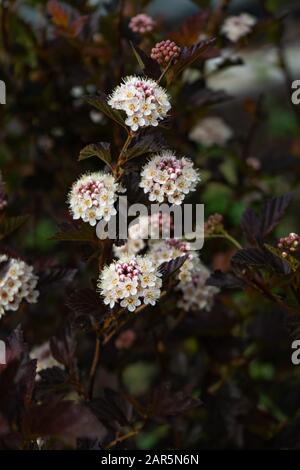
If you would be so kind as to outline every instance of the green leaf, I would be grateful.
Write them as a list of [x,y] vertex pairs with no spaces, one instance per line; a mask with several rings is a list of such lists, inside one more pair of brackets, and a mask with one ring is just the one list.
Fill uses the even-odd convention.
[[88,145],[82,149],[79,155],[78,161],[84,160],[93,156],[96,156],[105,163],[109,165],[110,165],[111,160],[110,143],[106,142],[101,142],[97,143]]
[[88,95],[83,97],[84,100],[89,104],[97,109],[103,113],[109,118],[113,120],[120,125],[125,128],[126,128],[126,126],[123,119],[121,115],[118,111],[111,108],[108,104],[106,95],[102,94],[100,95]]
[[9,217],[5,217],[0,220],[0,240],[3,239],[23,225],[29,218],[28,214],[23,216]]
[[51,238],[52,240],[61,241],[69,241],[86,242],[95,241],[95,229],[94,229],[89,225],[85,225],[86,224],[83,225],[77,229],[73,228],[69,228],[66,230],[57,233],[52,237]]

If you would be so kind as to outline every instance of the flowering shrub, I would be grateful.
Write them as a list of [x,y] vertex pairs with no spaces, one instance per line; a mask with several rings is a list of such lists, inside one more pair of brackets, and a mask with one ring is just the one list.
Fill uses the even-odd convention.
[[[290,63],[294,57],[298,18],[287,11],[289,1],[239,2],[193,0],[190,12],[164,2],[50,0],[46,2],[22,1],[0,2],[0,37],[1,78],[7,85],[7,101],[1,106],[0,187],[0,336],[6,347],[6,364],[0,364],[0,449],[46,450],[69,449],[258,449],[298,448],[299,370],[291,361],[293,340],[299,340],[300,329],[299,184],[300,167],[299,108],[290,101],[291,78]],[[204,203],[204,246],[196,250],[189,233],[178,237],[176,211]],[[195,230],[200,222],[198,212],[191,224]],[[126,209],[120,195],[125,197],[131,212]],[[162,202],[165,210],[151,210]]]

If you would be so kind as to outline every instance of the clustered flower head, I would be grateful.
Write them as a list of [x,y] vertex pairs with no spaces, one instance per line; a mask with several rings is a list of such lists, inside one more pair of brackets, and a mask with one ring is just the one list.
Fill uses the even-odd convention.
[[63,368],[63,365],[58,362],[53,356],[51,350],[49,342],[48,341],[38,346],[37,346],[31,350],[30,354],[30,358],[32,359],[36,359],[37,361],[37,367],[36,369],[37,373],[45,369],[55,367]]
[[299,250],[300,246],[300,237],[298,234],[294,233],[290,233],[288,236],[280,238],[277,244],[277,246],[281,251],[281,253],[283,257],[287,257],[288,255],[293,253]]
[[214,298],[219,291],[217,287],[205,285],[210,274],[209,270],[197,259],[189,281],[188,282],[184,281],[178,284],[177,289],[181,291],[182,296],[178,303],[178,307],[182,308],[186,311],[194,311],[203,310],[210,311],[213,304]]
[[253,27],[256,23],[256,18],[251,15],[247,13],[243,13],[236,16],[232,16],[226,19],[222,27],[222,31],[227,38],[232,42],[236,42],[242,37],[250,33]]
[[116,214],[116,210],[114,206],[117,199],[117,191],[123,191],[112,175],[99,172],[90,173],[82,175],[73,185],[68,197],[69,206],[73,219],[81,219],[85,222],[87,222],[92,226],[96,225],[97,221],[102,219],[109,221],[112,216]]
[[189,136],[191,140],[201,144],[208,147],[215,145],[224,146],[232,136],[232,131],[228,125],[220,118],[216,117],[208,117],[205,118],[193,128]]
[[172,59],[172,63],[176,62],[179,56],[181,51],[180,47],[176,45],[176,43],[170,40],[165,40],[167,41],[162,41],[158,43],[152,48],[151,53],[151,58],[157,61],[161,66],[166,66]]
[[162,281],[160,277],[161,275],[154,265],[150,257],[136,255],[138,256],[125,257],[113,262],[104,268],[100,274],[98,285],[101,294],[104,298],[104,303],[112,308],[114,307],[116,303],[120,303],[120,306],[126,308],[130,311],[134,311],[141,303],[155,305],[160,296]]
[[135,133],[140,127],[151,126],[157,126],[159,121],[165,118],[168,112],[171,107],[168,95],[164,89],[157,84],[154,80],[142,78],[137,76],[130,76],[125,78],[122,84],[115,89],[109,99],[108,104],[115,109],[124,111],[127,116],[125,122]]
[[7,201],[5,189],[5,184],[2,178],[2,175],[0,171],[0,210],[2,210],[6,207],[7,203]]
[[156,25],[156,23],[153,18],[146,14],[142,13],[140,14],[135,15],[137,16],[132,17],[129,23],[129,27],[134,33],[138,33],[143,34],[153,31],[153,30]]
[[134,224],[130,225],[128,232],[129,238],[134,239],[152,239],[159,238],[161,235],[166,233],[169,234],[173,228],[173,220],[170,214],[161,212],[151,214],[150,216],[140,216]]
[[0,255],[0,264],[2,264],[0,280],[0,317],[8,311],[17,311],[22,301],[25,300],[29,303],[36,303],[39,293],[36,289],[38,278],[33,272],[33,268],[20,259],[10,258],[5,254]]
[[114,245],[114,255],[119,258],[125,255],[132,255],[136,254],[146,247],[145,242],[146,239],[155,240],[160,239],[161,236],[170,236],[173,229],[173,220],[170,214],[159,212],[146,216],[140,216],[135,223],[129,226],[128,233],[128,239],[123,245],[119,246]]
[[194,265],[197,259],[196,251],[191,251],[191,247],[190,243],[182,239],[177,239],[173,238],[171,239],[161,240],[153,243],[150,248],[149,254],[151,257],[155,266],[159,267],[162,264],[181,257],[185,256],[187,258],[180,267],[177,274],[177,277],[180,281],[185,282],[189,281],[191,278],[191,272],[194,268]]
[[200,178],[197,172],[193,167],[192,161],[184,157],[178,158],[170,151],[163,151],[162,153],[154,156],[142,169],[140,187],[144,189],[144,192],[149,194],[149,201],[156,201],[160,203],[166,200],[170,203],[177,205],[181,204],[185,197],[188,193],[195,190]]
[[204,225],[204,230],[205,236],[209,236],[211,235],[220,233],[223,229],[223,217],[220,213],[216,213],[211,215],[210,215]]

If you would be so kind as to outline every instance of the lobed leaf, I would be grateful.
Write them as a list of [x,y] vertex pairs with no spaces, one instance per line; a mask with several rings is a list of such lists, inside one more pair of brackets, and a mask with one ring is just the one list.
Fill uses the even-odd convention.
[[4,216],[6,217],[1,218],[0,223],[0,240],[4,239],[4,238],[12,233],[23,225],[29,218],[28,214],[23,216],[9,217]]
[[176,63],[172,66],[170,70],[167,74],[167,83],[170,84],[178,74],[180,74],[183,70],[191,65],[198,60],[204,60],[215,57],[219,54],[217,50],[213,47],[216,41],[215,37],[211,39],[201,41],[195,45],[190,47],[183,47]]
[[100,143],[90,144],[83,148],[80,153],[78,159],[79,161],[87,159],[93,156],[96,156],[106,164],[110,164],[111,160],[110,143],[106,142],[98,142]]
[[126,128],[125,122],[124,121],[119,111],[113,109],[108,105],[107,101],[107,97],[104,93],[97,95],[88,95],[83,97],[84,100],[89,104],[97,109],[103,113],[109,118],[113,120],[121,126],[125,128]]

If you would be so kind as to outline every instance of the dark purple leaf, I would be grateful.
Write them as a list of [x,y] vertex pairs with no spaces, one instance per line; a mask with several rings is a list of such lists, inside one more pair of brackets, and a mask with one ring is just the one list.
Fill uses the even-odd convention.
[[51,287],[56,286],[63,286],[72,282],[77,272],[77,269],[73,269],[56,267],[51,267],[53,268],[48,268],[38,273],[39,279],[39,288],[48,288],[51,284]]
[[75,356],[76,344],[75,335],[72,328],[68,326],[55,337],[52,337],[50,341],[50,345],[53,356],[58,362],[64,365],[69,369],[73,369],[76,365],[75,360],[76,362]]
[[123,119],[121,115],[118,111],[113,109],[109,106],[107,102],[108,100],[107,96],[103,93],[96,95],[88,95],[83,97],[84,100],[89,104],[97,109],[103,113],[109,118],[113,120],[119,124],[120,125],[126,128],[126,126]]
[[32,407],[27,414],[25,423],[31,437],[56,438],[62,441],[68,446],[75,447],[78,438],[95,438],[102,439],[105,435],[106,431],[98,420],[86,406],[72,401],[49,401],[40,405],[36,405]]
[[161,73],[161,71],[160,67],[156,61],[154,60],[149,56],[141,49],[136,45],[132,43],[130,43],[135,56],[142,71],[146,76],[155,80],[156,80],[160,77]]
[[100,312],[102,308],[102,304],[99,295],[92,289],[88,288],[84,288],[74,292],[68,298],[66,303],[68,307],[72,309],[77,315],[93,315]]
[[261,215],[261,226],[260,231],[263,238],[270,234],[278,224],[284,215],[287,208],[290,203],[292,198],[291,194],[286,194],[281,196],[273,198],[267,201],[263,208]]
[[221,288],[233,289],[240,288],[244,287],[245,283],[240,279],[230,272],[225,273],[219,270],[215,270],[210,276],[206,282],[206,285],[213,286]]
[[87,159],[93,156],[96,156],[106,164],[110,164],[111,160],[110,143],[106,142],[98,142],[100,143],[92,144],[88,145],[81,150],[78,159],[79,161]]
[[157,152],[163,149],[163,145],[160,139],[156,135],[152,134],[147,134],[142,136],[136,140],[132,146],[127,150],[125,156],[127,161],[140,156],[147,153],[152,152]]
[[263,248],[248,248],[237,251],[232,258],[231,261],[232,266],[244,269],[244,268],[253,267],[259,268],[278,273],[279,274],[288,274],[290,270],[288,263],[272,253],[264,247]]
[[184,391],[172,392],[169,383],[162,383],[153,393],[153,397],[151,407],[151,414],[156,417],[174,416],[179,415],[201,405],[201,401],[197,398],[192,397],[191,395]]
[[219,53],[214,46],[216,39],[214,38],[201,41],[193,46],[189,47],[183,47],[177,61],[171,68],[167,74],[167,81],[169,85],[177,75],[196,61],[200,60],[204,60],[215,57],[219,55]]

